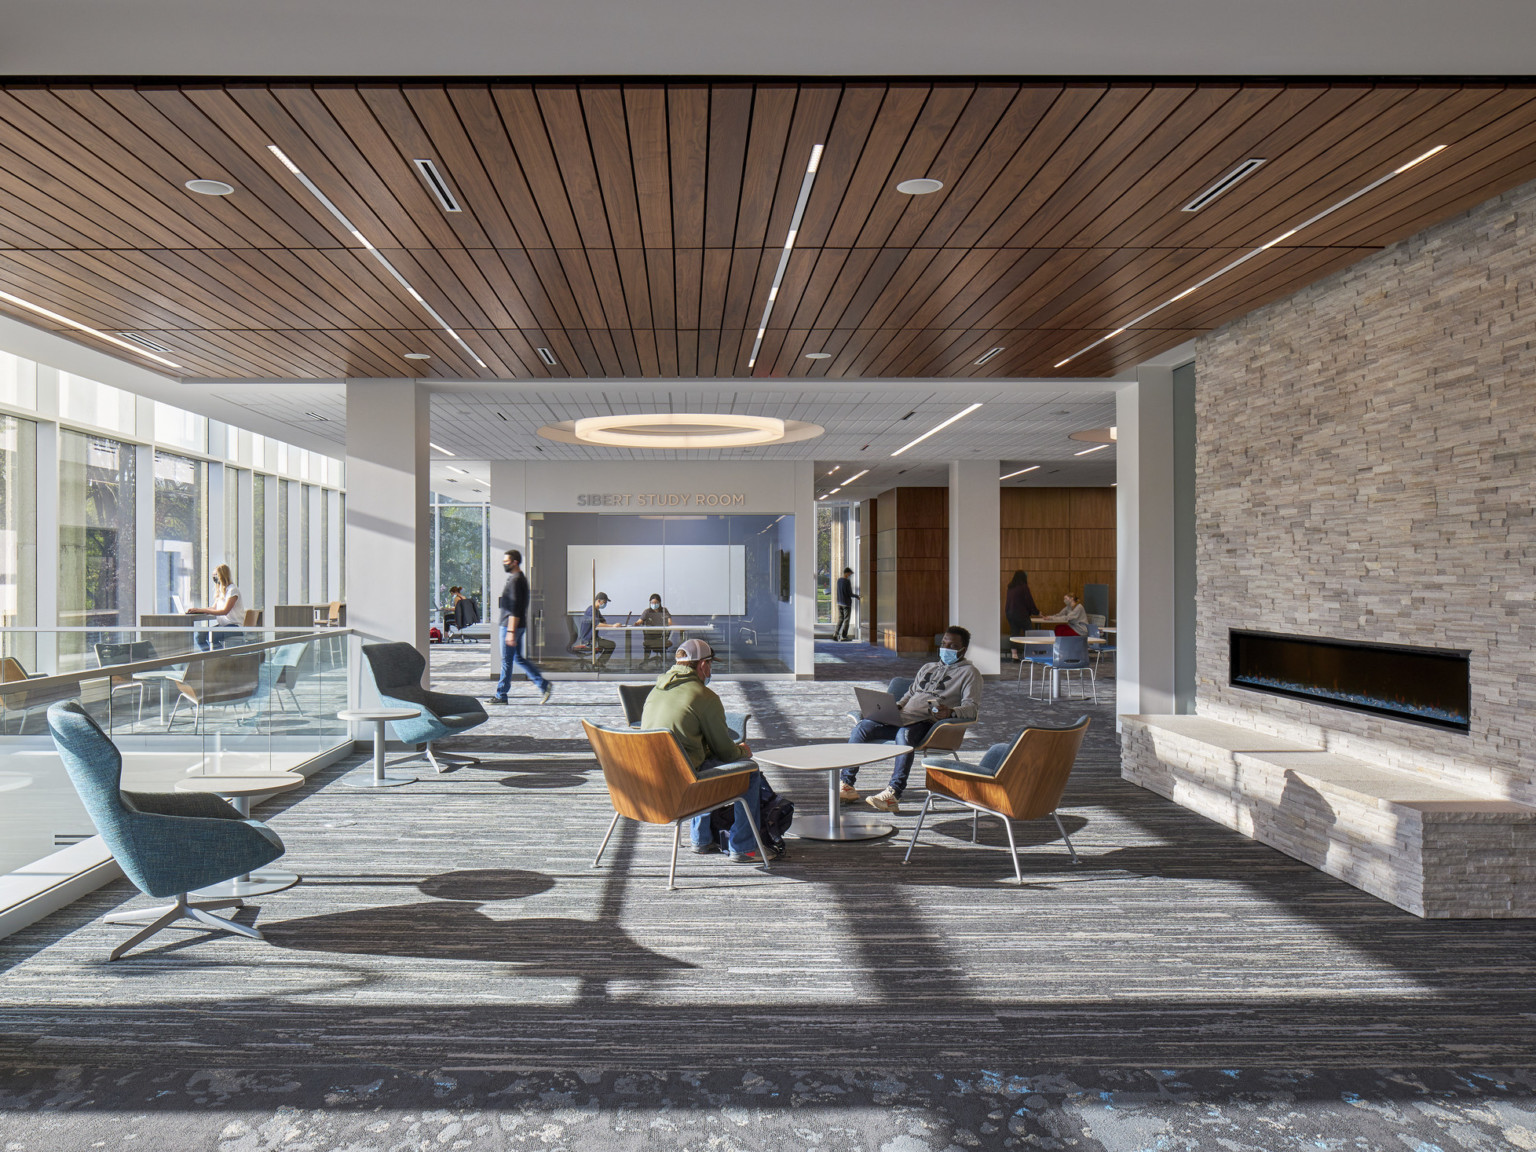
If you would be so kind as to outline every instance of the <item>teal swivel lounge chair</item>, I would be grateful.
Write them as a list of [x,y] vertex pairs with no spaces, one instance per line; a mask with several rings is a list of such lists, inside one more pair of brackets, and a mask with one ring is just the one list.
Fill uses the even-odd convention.
[[387,707],[418,710],[419,715],[413,719],[391,722],[397,738],[408,745],[424,745],[423,750],[391,762],[397,764],[424,759],[439,773],[453,767],[478,764],[479,758],[433,750],[433,743],[442,738],[458,734],[485,722],[488,716],[476,697],[431,691],[422,687],[421,681],[426,668],[425,658],[411,644],[403,642],[364,644],[361,649],[367,661],[382,703]]
[[54,703],[47,711],[48,726],[59,755],[97,831],[129,879],[145,894],[157,898],[174,897],[174,904],[108,916],[105,922],[148,925],[112,950],[108,959],[115,961],[138,944],[181,920],[262,940],[259,930],[213,914],[212,910],[244,906],[241,899],[193,900],[189,893],[249,873],[282,856],[285,849],[277,834],[261,822],[244,818],[230,804],[216,796],[197,793],[136,793],[121,790],[122,755],[77,701]]

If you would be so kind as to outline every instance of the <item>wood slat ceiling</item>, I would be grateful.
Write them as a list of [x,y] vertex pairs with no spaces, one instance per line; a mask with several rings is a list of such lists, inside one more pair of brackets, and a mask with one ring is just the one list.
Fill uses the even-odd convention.
[[[1071,376],[1109,376],[1536,175],[1536,86],[1493,83],[859,83],[712,83],[15,85],[0,88],[0,289],[106,332],[142,334],[166,346],[186,377],[239,379],[822,376],[845,377],[1055,376],[1055,363],[1437,144],[1446,150],[1070,364]],[[480,368],[269,151],[284,151],[486,363]],[[755,369],[747,361],[813,145],[825,149]],[[1232,191],[1194,215],[1177,209],[1248,156],[1268,161]],[[464,211],[444,213],[409,161],[437,163]],[[182,187],[191,178],[224,179],[238,190],[227,198],[195,196]],[[944,181],[940,194],[908,198],[894,184],[921,175]],[[3,300],[4,312],[92,344],[94,340]],[[973,362],[993,346],[1005,350],[981,367]]]

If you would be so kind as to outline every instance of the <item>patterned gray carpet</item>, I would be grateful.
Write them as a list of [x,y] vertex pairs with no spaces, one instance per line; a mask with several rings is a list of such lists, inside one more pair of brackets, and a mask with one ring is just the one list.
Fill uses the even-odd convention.
[[[678,892],[666,892],[667,831],[623,827],[600,870],[589,863],[611,813],[578,720],[620,718],[612,685],[562,683],[542,709],[524,684],[464,746],[487,755],[485,764],[380,793],[339,787],[342,764],[259,812],[281,833],[304,883],[242,913],[267,932],[267,944],[184,932],[112,966],[104,956],[124,930],[97,922],[106,910],[149,903],[122,882],[0,944],[0,1151],[111,1149],[832,1149],[943,1152],[974,1148],[1175,1149],[1536,1149],[1535,924],[1423,922],[1120,781],[1110,706],[1031,703],[1013,683],[991,685],[973,746],[1004,738],[1030,719],[1061,723],[1086,710],[1096,721],[1066,796],[1065,821],[1084,862],[1073,867],[1053,827],[1022,828],[1025,886],[1015,884],[996,822],[971,846],[968,817],[943,816],[901,865],[921,792],[917,775],[895,839],[848,845],[800,841],[768,872],[683,853]],[[756,747],[839,738],[847,732],[848,682],[721,684],[728,708],[751,708]],[[484,694],[484,647],[438,656],[437,684]],[[802,813],[824,807],[824,782],[769,772]]]

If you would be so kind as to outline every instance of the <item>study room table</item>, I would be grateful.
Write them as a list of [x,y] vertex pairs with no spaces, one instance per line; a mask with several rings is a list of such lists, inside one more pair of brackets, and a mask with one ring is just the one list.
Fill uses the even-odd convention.
[[[249,818],[251,797],[286,791],[301,785],[306,781],[302,775],[290,771],[239,775],[195,775],[176,782],[175,791],[218,795],[229,801],[242,817]],[[281,891],[298,883],[301,878],[295,873],[271,869],[263,869],[195,891],[192,896],[208,899],[242,899]]]
[[[1027,647],[1038,647],[1053,648],[1057,636],[1009,636],[1009,643]],[[1059,670],[1051,666],[1050,671],[1050,700],[1060,699],[1059,682]],[[1089,638],[1087,642],[1090,648],[1103,645],[1107,642],[1099,638]]]
[[914,750],[907,745],[852,743],[843,742],[782,748],[752,753],[755,761],[794,771],[823,772],[828,773],[829,805],[827,816],[796,816],[789,833],[802,838],[842,842],[879,838],[894,833],[895,827],[874,817],[858,814],[842,814],[839,792],[839,774],[843,768],[861,767]]
[[[632,671],[632,639],[635,633],[644,632],[685,633],[692,632],[696,633],[713,631],[713,625],[682,625],[678,624],[662,625],[618,624],[603,623],[596,626],[600,632],[623,632],[625,643],[625,666]],[[670,663],[670,659],[663,659],[663,667]]]

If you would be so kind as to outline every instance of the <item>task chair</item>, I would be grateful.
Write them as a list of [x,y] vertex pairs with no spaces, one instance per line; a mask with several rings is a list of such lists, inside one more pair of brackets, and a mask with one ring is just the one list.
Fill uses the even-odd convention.
[[1068,728],[1034,726],[1023,729],[1011,744],[994,744],[977,764],[924,760],[927,794],[903,863],[908,863],[928,813],[937,799],[951,800],[972,811],[972,843],[976,841],[980,813],[1000,817],[1008,834],[1009,849],[1018,883],[1023,884],[1012,821],[1052,817],[1075,865],[1080,860],[1056,811],[1090,722],[1086,714]]
[[694,771],[673,734],[663,729],[640,730],[594,725],[583,718],[582,725],[603,774],[615,814],[591,867],[597,867],[621,816],[646,824],[673,825],[674,833],[667,889],[675,890],[675,872],[682,822],[731,802],[741,806],[752,827],[764,869],[768,868],[768,856],[757,823],[743,799],[757,765],[750,759]]
[[77,701],[54,703],[47,711],[48,728],[59,755],[97,831],[127,877],[148,897],[174,897],[172,905],[106,916],[105,923],[147,925],[111,951],[108,959],[114,962],[138,944],[182,920],[259,940],[263,938],[258,929],[213,914],[214,909],[243,907],[241,898],[193,900],[196,890],[250,873],[284,855],[284,846],[277,834],[263,823],[244,818],[230,803],[216,796],[198,793],[135,793],[121,790],[122,755]]
[[420,686],[427,661],[413,645],[403,642],[364,644],[362,649],[382,701],[386,706],[418,710],[420,715],[413,719],[392,722],[397,738],[406,744],[424,745],[423,750],[392,761],[397,764],[425,759],[439,774],[448,768],[481,763],[479,758],[433,750],[433,741],[464,732],[485,722],[488,717],[480,702],[471,696],[434,692]]
[[[653,685],[645,684],[621,684],[616,685],[627,723],[630,728],[640,728],[645,703],[653,689]],[[726,724],[732,735],[739,743],[745,740],[746,726],[752,716],[751,712],[737,713],[725,712]]]

